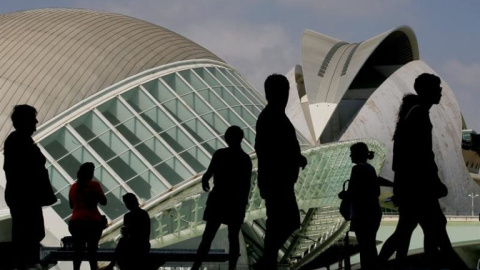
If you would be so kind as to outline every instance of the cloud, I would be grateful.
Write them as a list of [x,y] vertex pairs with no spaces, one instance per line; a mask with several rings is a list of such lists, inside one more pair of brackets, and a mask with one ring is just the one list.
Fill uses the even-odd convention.
[[365,18],[374,19],[371,17],[387,17],[395,13],[398,9],[402,9],[411,5],[410,1],[402,1],[390,0],[386,1],[370,0],[355,1],[347,0],[276,0],[282,4],[305,8],[303,9],[309,10],[313,9],[320,14],[328,15],[333,14],[337,17],[351,19]]
[[205,47],[209,49],[235,68],[243,75],[262,93],[262,88],[263,82],[268,75],[272,73],[280,73],[284,74],[296,64],[300,61],[300,56],[283,28],[278,25],[270,24],[264,24],[256,25],[245,23],[238,23],[212,20],[192,25],[186,30],[185,35]]
[[480,98],[480,63],[473,62],[471,63],[464,63],[456,59],[451,59],[442,64],[439,70],[445,80],[453,90],[457,98],[459,105],[467,123],[468,127],[480,132],[480,122],[478,106],[478,101]]

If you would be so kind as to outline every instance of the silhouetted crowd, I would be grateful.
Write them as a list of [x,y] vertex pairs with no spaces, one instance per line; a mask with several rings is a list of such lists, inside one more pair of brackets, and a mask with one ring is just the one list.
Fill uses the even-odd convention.
[[[379,199],[380,191],[380,182],[374,167],[367,162],[375,156],[362,141],[350,147],[353,166],[347,188],[338,195],[342,200],[342,214],[350,223],[350,230],[354,232],[358,243],[362,269],[383,269],[392,255],[396,252],[397,267],[406,267],[406,258],[412,233],[418,224],[423,229],[425,256],[432,269],[440,269],[439,261],[448,261],[450,269],[467,269],[452,247],[446,229],[447,222],[438,200],[449,193],[439,177],[432,146],[432,125],[429,115],[430,108],[440,102],[442,89],[440,77],[425,73],[416,78],[414,88],[417,94],[409,94],[404,97],[399,110],[394,137],[393,158],[394,184],[392,201],[398,207],[399,219],[396,229],[378,254],[376,246],[376,235],[379,228],[382,215]],[[301,226],[300,212],[294,190],[300,170],[307,166],[307,158],[302,155],[294,127],[285,112],[290,92],[289,82],[285,76],[273,73],[264,81],[265,93],[268,103],[259,116],[256,125],[255,149],[258,161],[258,186],[261,197],[265,200],[266,216],[263,255],[251,267],[256,270],[277,270],[279,251],[285,243]],[[28,105],[16,105],[11,117],[15,129],[7,138],[4,145],[4,167],[7,183],[5,191],[5,199],[10,210],[12,219],[12,239],[15,269],[23,270],[39,263],[40,243],[45,236],[42,207],[54,205],[57,201],[46,168],[46,159],[32,138],[37,122],[36,109]],[[215,152],[202,179],[202,189],[209,193],[203,218],[207,223],[191,269],[199,270],[209,251],[214,238],[222,223],[228,227],[229,253],[229,270],[235,269],[240,255],[239,233],[244,220],[251,188],[252,161],[240,146],[245,135],[239,126],[231,126],[226,130],[224,138],[228,146]],[[79,270],[83,257],[87,255],[91,269],[97,269],[97,251],[102,232],[108,226],[107,218],[99,212],[98,204],[105,206],[108,202],[101,185],[94,177],[95,164],[87,161],[78,168],[76,183],[72,184],[68,196],[72,213],[68,225],[73,241],[73,270]],[[121,270],[148,269],[148,256],[150,249],[150,218],[147,212],[140,207],[136,195],[128,193],[121,198],[129,212],[124,215],[121,237],[115,249],[115,259],[105,269],[112,269],[117,264]],[[213,177],[214,186],[210,187],[209,180]]]

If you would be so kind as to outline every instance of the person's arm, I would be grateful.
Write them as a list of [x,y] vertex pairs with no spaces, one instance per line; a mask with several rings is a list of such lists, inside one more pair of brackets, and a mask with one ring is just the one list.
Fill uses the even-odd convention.
[[209,192],[210,190],[209,179],[213,176],[213,172],[215,167],[216,160],[218,157],[218,156],[217,152],[215,152],[209,165],[206,172],[204,174],[202,178],[202,187],[205,192]]
[[96,182],[97,186],[98,201],[100,203],[98,204],[105,205],[107,204],[107,199],[100,184],[101,183]]
[[74,208],[73,199],[72,200],[73,196],[74,185],[72,185],[69,191],[69,205],[72,210]]

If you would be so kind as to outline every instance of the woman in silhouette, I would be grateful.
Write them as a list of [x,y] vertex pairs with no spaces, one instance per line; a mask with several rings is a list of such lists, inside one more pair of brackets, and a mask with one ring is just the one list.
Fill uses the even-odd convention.
[[240,228],[244,219],[250,188],[252,165],[250,157],[242,150],[241,145],[244,135],[243,131],[237,126],[231,126],[226,130],[225,137],[228,147],[216,151],[213,156],[210,164],[202,179],[202,186],[204,191],[210,191],[209,180],[213,175],[214,179],[214,186],[207,199],[207,205],[203,217],[206,222],[205,230],[203,234],[202,239],[197,251],[197,257],[191,269],[196,270],[200,268],[202,262],[208,253],[212,242],[221,224],[228,224],[229,254],[229,270],[236,269],[237,260],[240,255],[239,236]]
[[355,233],[358,243],[360,251],[360,260],[362,269],[378,269],[377,259],[378,255],[376,247],[376,234],[380,225],[381,217],[382,216],[379,201],[380,187],[376,172],[373,166],[367,163],[367,159],[374,159],[374,152],[370,151],[365,143],[360,142],[351,146],[351,161],[355,164],[352,169],[347,195],[352,200],[352,211],[351,228]]
[[74,270],[80,270],[81,258],[86,246],[89,257],[89,261],[91,270],[97,270],[97,263],[96,254],[100,237],[105,226],[104,221],[97,207],[97,204],[106,205],[107,201],[99,182],[93,180],[94,170],[94,163],[88,162],[81,165],[77,173],[77,182],[72,185],[69,194],[70,207],[73,209],[71,218],[69,224],[69,230],[73,237],[73,246],[75,254],[73,262]]

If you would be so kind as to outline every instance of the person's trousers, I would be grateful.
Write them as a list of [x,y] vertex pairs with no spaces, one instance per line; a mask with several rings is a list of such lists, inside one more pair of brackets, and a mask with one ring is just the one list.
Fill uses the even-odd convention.
[[[218,230],[222,222],[216,221],[207,221],[206,226],[204,232],[202,236],[202,240],[197,250],[197,254],[196,259],[191,269],[199,269],[202,263],[210,251],[211,245]],[[235,269],[240,254],[239,231],[240,233],[241,224],[229,224],[228,227],[229,251],[229,269]]]

